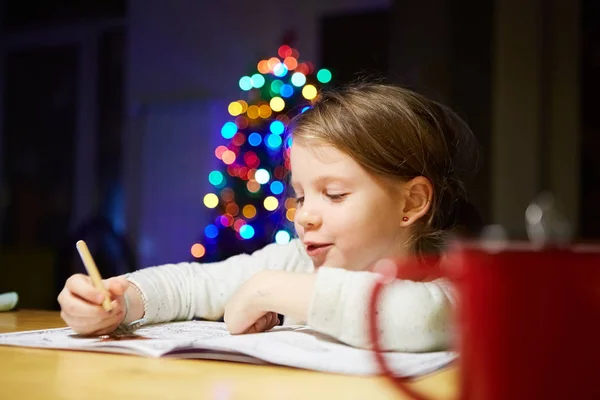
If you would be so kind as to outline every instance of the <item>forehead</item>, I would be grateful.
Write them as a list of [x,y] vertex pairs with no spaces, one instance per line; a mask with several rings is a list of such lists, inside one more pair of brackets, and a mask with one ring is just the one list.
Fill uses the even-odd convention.
[[361,167],[348,155],[329,145],[314,143],[315,142],[303,143],[294,142],[290,154],[292,182],[321,180],[323,179],[354,180],[362,177],[365,173]]

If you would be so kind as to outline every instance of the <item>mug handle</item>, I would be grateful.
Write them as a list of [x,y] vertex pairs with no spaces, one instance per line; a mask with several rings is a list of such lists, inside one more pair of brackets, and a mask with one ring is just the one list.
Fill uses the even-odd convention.
[[379,278],[375,283],[369,303],[369,316],[370,338],[373,345],[373,350],[375,358],[383,375],[397,388],[406,395],[415,400],[430,400],[429,398],[413,390],[407,383],[407,379],[395,377],[393,373],[388,366],[382,351],[378,333],[379,327],[376,310],[379,299],[385,283],[383,278]]

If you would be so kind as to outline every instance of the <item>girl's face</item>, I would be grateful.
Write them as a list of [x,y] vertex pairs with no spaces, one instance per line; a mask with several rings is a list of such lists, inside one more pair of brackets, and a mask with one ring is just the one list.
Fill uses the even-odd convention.
[[292,185],[295,191],[298,203],[294,222],[296,230],[316,268],[321,266],[336,267],[352,270],[364,270],[380,259],[386,257],[400,257],[406,253],[407,228],[401,228],[403,201],[400,197],[401,190],[393,191],[391,186],[374,178],[349,156],[330,146],[295,141],[291,149]]

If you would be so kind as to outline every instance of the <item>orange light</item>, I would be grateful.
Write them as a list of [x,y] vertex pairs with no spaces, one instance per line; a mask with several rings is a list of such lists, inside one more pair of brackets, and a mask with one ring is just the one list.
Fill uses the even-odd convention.
[[269,68],[268,61],[266,60],[262,60],[258,63],[257,68],[258,72],[259,72],[262,74],[266,74],[269,72]]
[[296,209],[297,208],[289,208],[286,213],[286,218],[289,220],[287,221],[293,222],[295,217]]
[[235,162],[236,156],[236,154],[232,151],[230,150],[226,150],[222,155],[222,160],[225,164],[230,165],[234,162]]
[[191,248],[191,252],[192,256],[196,258],[200,258],[204,256],[206,252],[206,251],[205,247],[201,244],[199,243],[195,243]]
[[249,192],[254,193],[258,192],[260,189],[260,185],[257,181],[253,180],[249,180],[247,183],[247,188]]
[[259,116],[264,119],[265,119],[270,117],[272,113],[272,110],[268,105],[264,104],[259,107]]
[[254,119],[258,118],[259,114],[259,110],[258,106],[254,105],[250,106],[249,105],[247,112],[247,116],[252,119]]
[[256,208],[252,205],[247,205],[243,207],[242,213],[246,219],[250,219],[255,217],[257,212]]
[[292,57],[288,57],[284,59],[284,64],[288,69],[289,70],[295,70],[298,65],[298,63],[296,59]]
[[267,63],[268,63],[268,67],[270,72],[271,72],[274,70],[275,66],[279,64],[280,62],[280,61],[277,57],[273,57],[269,59]]
[[288,209],[288,210],[296,207],[296,200],[293,198],[287,198],[285,202],[285,208]]

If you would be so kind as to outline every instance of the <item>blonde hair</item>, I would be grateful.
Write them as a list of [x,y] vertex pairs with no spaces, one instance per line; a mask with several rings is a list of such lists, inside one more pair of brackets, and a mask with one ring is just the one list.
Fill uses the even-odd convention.
[[[464,234],[481,226],[479,219],[473,218],[474,209],[467,200],[465,178],[477,168],[477,145],[472,133],[464,121],[447,107],[407,89],[392,85],[376,83],[364,83],[347,86],[339,90],[322,92],[312,107],[292,120],[289,130],[294,140],[315,140],[332,146],[350,156],[369,173],[380,178],[406,181],[418,176],[429,178],[434,190],[428,215],[417,222],[409,243],[415,253],[439,253],[449,232],[455,231]],[[476,220],[475,228],[466,226],[469,219]]]

